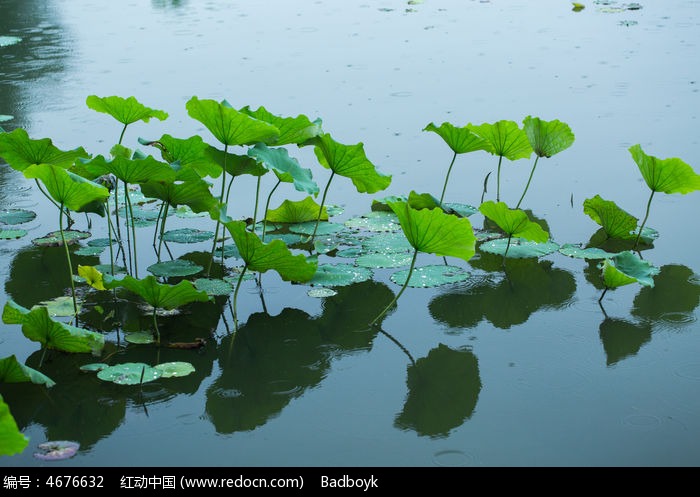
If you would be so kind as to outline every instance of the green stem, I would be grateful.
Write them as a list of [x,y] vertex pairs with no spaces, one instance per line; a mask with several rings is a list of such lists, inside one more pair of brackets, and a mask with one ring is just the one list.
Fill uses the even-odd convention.
[[257,213],[259,202],[259,196],[261,180],[261,176],[257,176],[256,186],[255,201],[254,208],[252,225],[252,229],[253,233],[255,231],[255,227],[257,220]]
[[414,269],[415,264],[417,257],[418,251],[419,250],[415,249],[406,280],[404,284],[400,290],[394,298],[378,316],[368,324],[373,327],[388,311],[397,301],[407,287]]
[[540,156],[537,156],[534,163],[532,168],[525,188],[515,208],[518,209],[520,206],[530,185],[533,176],[536,168],[539,157]]
[[154,305],[154,307],[152,315],[154,326],[156,333],[156,343],[160,345],[160,333],[157,321],[157,318],[156,313],[157,309]]
[[[220,203],[224,203],[224,198],[226,182],[226,171],[227,155],[228,145],[224,145],[224,150],[222,172],[222,178],[220,198],[219,199]],[[221,221],[217,219],[211,251],[210,258],[206,274],[208,278],[210,274],[214,256]],[[230,192],[230,189],[233,179],[232,177],[228,190],[226,193],[226,207],[228,204],[228,196]],[[224,252],[224,248],[222,243],[222,264],[223,266]]]
[[112,231],[112,226],[109,205],[109,198],[105,199],[106,205],[106,211],[108,230],[110,261],[111,273],[112,277],[115,273],[114,264],[114,252],[112,244],[112,240],[113,236]]
[[634,245],[633,249],[634,251],[637,247],[638,243],[640,239],[643,228],[645,225],[649,215],[651,203],[655,192],[653,189],[647,203],[646,211],[644,219],[641,225],[640,226]]
[[500,203],[500,176],[502,160],[503,156],[501,155],[499,158],[497,169],[497,192],[496,201]]
[[510,243],[512,239],[512,234],[509,234],[508,240],[505,252],[504,252],[502,264],[503,268],[507,267],[506,266],[506,261],[507,255],[510,245]]
[[268,195],[265,207],[263,223],[263,229],[261,239],[264,243],[265,234],[266,230],[266,220],[270,202],[272,196],[274,192],[280,184],[282,180],[278,180],[276,184],[272,189]]
[[75,292],[75,285],[73,279],[73,273],[72,264],[68,247],[64,234],[63,225],[63,204],[61,204],[59,211],[59,228],[61,235],[62,243],[64,247],[68,266],[69,270],[69,277],[71,286],[72,296],[76,323],[76,327],[78,324],[78,310],[76,297]]
[[128,210],[128,215],[130,220],[132,235],[133,243],[133,267],[134,275],[137,279],[138,277],[137,250],[137,243],[133,211],[132,205],[128,193],[128,189],[125,181],[125,187],[126,193],[125,197],[127,202]]
[[457,152],[454,152],[453,157],[449,166],[448,171],[446,175],[440,199],[440,203],[442,204],[445,195],[446,189],[451,171],[454,164],[457,156]]
[[[158,235],[160,231],[161,219],[166,202],[162,200],[159,210],[159,212],[155,221],[154,229],[154,233],[152,243],[152,245],[157,254],[158,251],[157,244]],[[157,261],[160,262],[160,260]]]
[[332,180],[335,174],[335,171],[332,171],[331,175],[324,189],[319,210],[314,230],[310,240],[312,243],[316,235],[318,226],[322,215],[323,205],[324,207],[326,197]]
[[157,259],[159,263],[161,259],[161,251],[163,242],[163,238],[165,230],[165,225],[168,213],[169,208],[169,204],[165,203],[164,208],[164,214],[161,221],[160,236],[157,253]]
[[128,125],[128,123],[124,125],[120,135],[118,143],[119,144],[121,145],[124,135]]
[[248,266],[247,267],[247,263],[243,268],[239,276],[234,293],[233,300],[233,309],[234,327],[234,331],[238,331],[237,307],[237,298],[238,294],[243,278]]

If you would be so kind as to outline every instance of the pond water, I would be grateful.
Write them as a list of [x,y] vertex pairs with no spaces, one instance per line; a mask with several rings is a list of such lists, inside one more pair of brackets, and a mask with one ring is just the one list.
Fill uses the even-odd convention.
[[[553,253],[534,259],[509,259],[506,279],[499,258],[480,252],[470,261],[419,253],[418,266],[447,264],[470,272],[467,281],[430,288],[408,287],[377,329],[366,326],[402,288],[390,278],[399,268],[375,268],[370,280],[336,288],[334,297],[310,297],[309,286],[288,284],[272,271],[256,282],[244,281],[237,303],[239,330],[234,332],[230,298],[189,305],[181,314],[159,317],[160,334],[171,343],[206,339],[202,349],[184,350],[125,343],[123,333],[150,328],[151,316],[133,305],[109,309],[109,298],[89,300],[81,324],[106,335],[104,355],[50,353],[46,355],[13,324],[0,323],[1,353],[48,375],[57,385],[0,384],[0,391],[30,445],[19,455],[0,457],[0,466],[691,466],[700,465],[700,362],[698,217],[700,193],[654,196],[647,224],[660,234],[642,257],[659,269],[652,287],[634,283],[603,293],[597,263]],[[349,179],[336,176],[328,191],[328,203],[341,208],[332,220],[341,224],[369,212],[373,200],[418,191],[439,197],[453,153],[437,134],[423,130],[430,123],[475,124],[535,117],[567,123],[576,137],[572,147],[540,161],[522,207],[547,225],[552,242],[586,243],[600,227],[583,211],[583,202],[597,194],[642,220],[650,192],[628,150],[635,143],[657,158],[680,158],[699,172],[700,1],[640,2],[589,1],[578,13],[565,1],[481,0],[346,2],[161,1],[131,2],[0,0],[0,103],[5,131],[23,127],[33,139],[49,138],[63,151],[81,146],[91,155],[108,154],[122,128],[115,120],[86,106],[88,95],[134,97],[146,106],[168,112],[168,119],[130,124],[122,144],[151,153],[137,139],[156,139],[166,133],[183,138],[198,134],[211,145],[220,146],[206,128],[187,114],[186,103],[194,96],[289,116],[306,115],[343,144],[363,143],[368,160],[393,179],[386,191],[360,194]],[[62,247],[36,247],[31,241],[57,228],[57,211],[22,174],[0,162],[0,210],[19,208],[37,212],[22,238],[0,241],[0,297],[28,308],[71,292]],[[481,152],[457,156],[444,200],[471,205],[495,197],[497,157]],[[196,372],[132,387],[104,382],[78,368],[91,362],[160,364],[173,361],[191,362]],[[500,197],[510,205],[517,202],[530,173],[534,157],[502,164]],[[257,181],[244,175],[233,183],[229,216],[251,217]],[[47,462],[33,457],[39,444],[59,439],[79,442],[79,452],[65,461]],[[330,172],[320,166],[310,147],[288,149],[324,188]],[[198,262],[206,260],[211,242],[170,245],[174,256]],[[138,227],[140,268],[155,262],[153,227]],[[214,229],[211,219],[172,216],[167,228]],[[103,255],[73,255],[74,264],[93,265],[110,261]],[[273,197],[272,206],[305,196],[289,188]],[[319,256],[319,263],[355,263],[330,252]],[[269,174],[261,180],[261,192],[269,192],[275,183]],[[469,218],[476,228],[484,225],[479,212]],[[84,217],[77,216],[75,229],[87,229]],[[106,236],[97,225],[93,238]]]

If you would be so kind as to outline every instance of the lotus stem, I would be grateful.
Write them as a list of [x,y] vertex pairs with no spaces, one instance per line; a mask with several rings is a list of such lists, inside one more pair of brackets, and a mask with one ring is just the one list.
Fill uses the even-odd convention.
[[[223,159],[221,191],[219,201],[223,204],[226,182],[226,166],[228,145],[224,144],[224,155]],[[210,274],[214,256],[218,235],[219,228],[221,223],[220,219],[217,219],[215,228],[213,241],[210,258],[206,274],[208,278]],[[226,192],[226,199],[228,202],[228,196],[233,179],[232,177],[229,185],[228,192]],[[222,242],[222,264],[223,266],[224,254],[224,248]],[[227,205],[227,201],[225,205]]]
[[530,185],[539,158],[539,154],[537,157],[536,155],[535,161],[532,168],[525,188],[516,206],[517,210],[520,206]]
[[119,139],[118,144],[120,144],[121,145],[124,135],[128,125],[128,123],[127,123],[123,126]]
[[281,183],[281,179],[276,184],[272,189],[268,195],[265,207],[263,222],[263,227],[261,239],[264,243],[266,229],[267,215],[271,198],[274,192]]
[[63,204],[61,204],[59,211],[59,230],[61,235],[62,243],[64,247],[68,266],[69,270],[69,277],[71,286],[72,296],[76,323],[76,327],[78,324],[78,310],[76,297],[75,292],[75,285],[73,279],[73,274],[72,263],[70,257],[70,253],[66,241],[63,228]]
[[243,278],[248,266],[247,267],[247,263],[243,268],[241,272],[237,281],[236,287],[234,291],[233,302],[233,309],[234,327],[234,331],[238,331],[237,307],[237,298],[238,294]]
[[160,344],[160,333],[157,320],[157,316],[156,313],[157,309],[154,305],[152,316],[153,321],[156,334],[156,340],[157,344]]
[[332,180],[335,174],[335,171],[332,171],[331,175],[324,189],[320,206],[319,207],[319,211],[314,229],[314,230],[311,236],[310,240],[312,243],[316,235],[319,224],[322,214],[323,208],[328,191]]
[[253,216],[252,229],[253,233],[255,231],[255,227],[257,220],[257,213],[259,202],[259,196],[261,180],[261,176],[257,177],[256,185],[255,200]]
[[653,189],[647,203],[645,216],[643,221],[640,226],[633,248],[633,250],[636,250],[638,244],[641,236],[642,231],[645,225],[649,215],[651,203],[655,193]]
[[510,245],[510,243],[512,239],[512,234],[509,234],[506,249],[503,256],[503,263],[502,265],[504,269],[506,266],[506,261],[507,255]]
[[133,244],[133,268],[134,276],[138,279],[138,270],[136,249],[137,245],[137,241],[135,227],[132,205],[128,193],[128,189],[125,181],[125,198],[127,203],[128,209],[128,216],[130,221],[132,234]]
[[483,203],[484,201],[485,194],[487,193],[487,189],[488,179],[491,173],[492,172],[488,172],[485,177],[484,180],[483,184],[483,188],[480,202]]
[[157,259],[159,263],[161,259],[161,251],[163,242],[163,238],[165,230],[165,225],[169,209],[169,205],[165,202],[162,208],[163,212],[160,229],[160,234],[157,252]]
[[500,176],[502,160],[503,157],[502,154],[499,158],[497,169],[497,190],[496,201],[500,203]]
[[445,179],[440,199],[440,204],[442,204],[445,194],[450,174],[453,166],[455,162],[457,156],[457,152],[454,152],[453,157],[449,166]]
[[600,304],[605,295],[609,289],[608,287],[605,287],[601,295],[598,300],[599,305]]
[[369,323],[370,326],[374,326],[388,311],[398,300],[407,287],[411,277],[414,268],[418,253],[418,249],[415,249],[411,263],[409,269],[409,271],[403,286],[391,302],[385,308],[382,312]]

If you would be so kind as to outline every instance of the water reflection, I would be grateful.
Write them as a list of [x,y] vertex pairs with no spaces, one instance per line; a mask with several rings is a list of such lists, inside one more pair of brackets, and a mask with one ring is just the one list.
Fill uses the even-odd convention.
[[606,365],[611,366],[628,357],[636,355],[640,350],[642,346],[650,342],[652,335],[652,327],[647,323],[636,323],[621,319],[606,317],[599,326],[599,334],[606,356]]
[[429,312],[434,319],[453,328],[474,328],[484,319],[501,329],[508,329],[515,325],[525,323],[532,314],[542,309],[556,309],[568,307],[576,288],[575,278],[569,271],[553,267],[552,261],[532,259],[509,259],[507,263],[507,272],[503,271],[502,256],[483,253],[476,259],[469,262],[474,266],[492,273],[480,278],[476,276],[462,288],[438,295],[429,302]]
[[447,437],[453,429],[460,426],[473,415],[482,386],[477,357],[469,350],[458,350],[452,349],[443,344],[439,344],[424,358],[419,359],[407,369],[407,384],[409,392],[402,411],[396,416],[395,425],[403,430],[412,430],[420,435],[435,438]]

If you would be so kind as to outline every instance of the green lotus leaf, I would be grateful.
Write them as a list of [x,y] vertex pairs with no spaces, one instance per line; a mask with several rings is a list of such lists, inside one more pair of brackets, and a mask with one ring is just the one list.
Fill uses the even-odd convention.
[[363,241],[362,246],[366,251],[380,253],[391,253],[412,252],[412,246],[402,231],[398,232],[382,233],[376,235]]
[[10,225],[14,225],[23,224],[32,221],[37,217],[35,212],[22,209],[8,209],[6,210],[0,211],[0,223]]
[[[33,306],[32,309],[42,306],[47,308],[50,317],[70,317],[75,315],[74,303],[72,297],[68,296],[60,296],[48,301],[43,301],[38,305]],[[81,306],[78,303],[78,309],[79,311]]]
[[148,181],[140,185],[141,190],[146,197],[157,198],[167,203],[174,208],[183,205],[188,206],[195,213],[208,212],[216,205],[217,200],[211,193],[210,185],[205,181],[201,179],[181,182],[155,181]]
[[105,247],[82,247],[74,251],[74,255],[87,256],[98,256],[105,251]]
[[203,266],[198,265],[191,261],[187,260],[176,259],[176,260],[162,262],[153,264],[147,267],[147,270],[156,276],[165,277],[188,276],[196,274],[200,272],[204,269]]
[[51,164],[66,169],[70,167],[80,158],[88,158],[89,154],[81,147],[68,151],[61,150],[54,146],[51,140],[47,138],[36,140],[30,138],[24,129],[18,128],[11,132],[5,133],[0,133],[0,156],[15,170],[22,171],[31,165],[40,164]]
[[345,286],[372,279],[373,273],[370,269],[362,267],[358,267],[352,264],[338,263],[340,264],[320,264],[316,272],[308,283],[314,286],[327,287]]
[[51,232],[42,237],[31,240],[33,244],[39,246],[62,246],[64,238],[67,245],[71,245],[79,243],[79,241],[87,238],[91,236],[91,234],[87,232],[75,230],[63,230],[63,240],[60,231]]
[[112,382],[121,385],[138,385],[156,380],[162,376],[162,371],[143,363],[124,363],[105,368],[97,373],[97,377],[102,380]]
[[659,273],[659,269],[647,261],[640,258],[637,254],[632,251],[625,251],[603,261],[602,266],[602,272],[604,283],[607,288],[615,288],[637,282],[644,286],[653,287],[654,283],[653,277]]
[[21,453],[27,447],[29,440],[26,436],[21,433],[14,418],[11,413],[9,407],[0,394],[0,455],[5,455],[10,456]]
[[21,324],[23,334],[29,339],[40,343],[48,348],[60,350],[67,352],[87,352],[99,354],[104,346],[104,336],[98,333],[65,324],[50,318],[47,308],[42,306],[29,310],[17,304],[9,299],[4,306],[2,317],[3,322],[7,324]]
[[516,122],[507,120],[502,120],[494,123],[486,123],[479,125],[468,125],[469,129],[485,141],[484,150],[494,155],[504,157],[512,161],[530,157],[533,151],[527,135],[524,130],[520,128]]
[[103,202],[110,194],[107,188],[68,171],[58,166],[47,164],[34,164],[26,167],[23,171],[24,177],[32,179],[40,179],[53,199],[58,203],[75,212],[93,212],[99,215],[104,215]]
[[645,154],[639,144],[638,144],[630,147],[629,150],[641,173],[649,188],[654,192],[661,192],[669,194],[677,193],[686,194],[700,189],[700,176],[687,164],[679,158],[660,159],[656,157]]
[[395,268],[410,265],[412,258],[412,254],[395,252],[396,253],[388,253],[384,254],[380,253],[372,253],[359,256],[355,261],[358,266],[370,268]]
[[258,176],[262,176],[269,171],[264,166],[254,158],[247,155],[242,155],[227,153],[214,147],[209,146],[205,152],[208,156],[231,176],[247,175]]
[[432,253],[437,255],[457,257],[467,261],[475,254],[475,238],[472,226],[468,219],[446,214],[440,209],[413,209],[408,202],[389,202],[390,207],[398,217],[403,231],[408,241],[416,250],[427,253]]
[[105,278],[105,288],[112,289],[118,287],[122,287],[140,296],[150,305],[155,308],[171,310],[192,302],[206,302],[211,299],[205,292],[197,291],[189,280],[183,280],[174,285],[159,283],[155,276],[150,275],[142,279],[137,279],[127,275],[120,279]]
[[118,96],[99,97],[95,95],[89,95],[86,100],[87,107],[98,112],[107,114],[111,116],[119,122],[126,125],[134,123],[138,121],[148,122],[152,117],[162,121],[168,118],[168,114],[162,110],[158,110],[147,107],[140,103],[136,98],[132,96],[125,98]]
[[542,229],[540,225],[531,221],[525,212],[519,209],[511,209],[503,202],[498,202],[488,201],[481,204],[479,208],[480,212],[486,217],[497,224],[506,234],[512,237],[521,238],[539,243],[546,242],[549,238],[548,233]]
[[389,202],[408,201],[408,196],[403,196],[391,195],[385,197],[381,199],[373,199],[371,205],[371,211],[376,211],[393,212],[387,203]]
[[462,154],[480,150],[485,150],[487,146],[486,141],[478,135],[473,132],[470,126],[457,127],[448,122],[443,122],[438,128],[432,121],[422,130],[434,132],[440,136],[455,154]]
[[[465,281],[470,277],[470,273],[464,269],[459,267],[446,265],[429,265],[430,266],[415,267],[406,286],[417,288],[423,288],[434,287]],[[390,278],[395,284],[404,285],[409,273],[409,269],[394,272]]]
[[374,193],[385,189],[391,184],[391,176],[379,172],[373,163],[369,161],[365,154],[363,142],[355,145],[345,145],[335,141],[330,134],[324,133],[307,142],[314,145],[314,151],[321,165],[337,174],[351,179],[358,192],[363,193]]
[[[157,160],[151,156],[141,157],[135,153],[131,158],[118,154],[108,161],[104,156],[99,155],[89,160],[81,160],[79,170],[84,176],[94,178],[108,174],[112,174],[120,180],[130,184],[143,183],[147,181],[158,181],[171,182],[175,180],[176,172],[167,164]],[[117,145],[112,150],[113,155],[122,147]]]
[[301,167],[296,159],[289,156],[288,151],[283,148],[271,148],[262,143],[258,143],[247,151],[248,155],[252,157],[262,164],[265,168],[273,171],[280,182],[292,183],[297,191],[304,192],[317,196],[319,192],[319,188],[312,178],[312,173],[310,169],[306,169]]
[[263,243],[257,235],[248,231],[244,221],[228,221],[224,224],[233,238],[241,256],[250,270],[263,273],[269,270],[273,270],[279,273],[283,280],[288,281],[305,282],[312,278],[318,265],[314,262],[309,262],[303,254],[293,255],[282,240],[273,240],[268,243]]
[[612,201],[604,200],[598,194],[594,197],[584,200],[583,207],[584,213],[586,214],[604,229],[605,233],[611,238],[630,239],[634,238],[636,235],[635,231],[639,220],[619,207]]
[[108,238],[96,238],[88,241],[87,244],[90,247],[105,248],[116,243],[116,240],[111,240]]
[[585,248],[579,244],[564,244],[559,248],[559,252],[569,257],[585,259],[604,259],[612,257],[617,254],[609,252],[595,247]]
[[203,291],[212,296],[222,296],[231,294],[233,290],[233,285],[228,282],[221,279],[205,278],[201,278],[194,281],[194,285],[198,290]]
[[[306,222],[289,225],[289,231],[304,235],[312,235],[316,226],[316,221],[309,221]],[[318,235],[329,235],[340,232],[344,229],[344,225],[330,222],[319,223],[316,233]]]
[[0,383],[17,383],[30,382],[37,384],[44,385],[49,388],[55,385],[54,381],[42,373],[32,368],[18,362],[15,355],[0,359]]
[[185,243],[195,243],[213,239],[214,233],[210,231],[203,231],[192,228],[182,228],[164,232],[162,238],[166,242]]
[[[294,223],[294,224],[315,222],[318,216],[321,206],[314,201],[312,197],[308,196],[300,201],[285,200],[278,208],[268,210],[266,220],[272,223]],[[324,221],[328,219],[327,208],[323,207],[320,219]]]
[[85,279],[85,282],[95,289],[100,290],[105,290],[103,274],[96,266],[90,266],[78,265],[78,275]]
[[225,100],[220,103],[213,100],[205,99],[201,100],[194,95],[185,105],[189,116],[205,125],[218,141],[227,146],[240,145],[251,145],[258,142],[268,142],[276,139],[281,134],[276,126],[252,117],[231,107]]
[[177,361],[173,362],[168,362],[159,364],[153,367],[160,371],[163,378],[180,377],[186,376],[194,372],[195,370],[194,366],[188,362]]
[[0,229],[0,240],[12,240],[21,238],[27,235],[29,233],[25,230],[20,229],[8,230]]
[[279,136],[272,140],[267,144],[273,144],[277,146],[288,144],[300,144],[322,133],[321,122],[319,119],[312,122],[306,115],[300,115],[296,117],[282,117],[272,114],[263,107],[253,111],[247,106],[240,109],[241,112],[261,121],[274,125],[279,131]]
[[575,137],[568,125],[558,120],[545,121],[537,117],[527,116],[523,122],[523,128],[525,132],[533,150],[538,157],[544,157],[549,158],[558,153],[568,148],[573,144]]
[[375,232],[389,232],[401,230],[401,227],[398,218],[394,212],[373,211],[361,216],[351,218],[344,222],[345,226],[350,228],[370,231]]
[[209,215],[209,212],[203,212],[195,213],[189,206],[185,205],[180,205],[182,206],[177,207],[175,211],[175,215],[180,218],[190,219],[193,218],[205,217]]
[[464,217],[468,217],[478,212],[479,212],[478,208],[471,205],[450,202],[446,202],[442,204],[444,210],[450,209],[457,215]]
[[110,366],[106,363],[89,363],[91,364],[87,364],[80,366],[79,370],[82,372],[98,372]]
[[487,252],[500,255],[507,255],[508,258],[520,258],[541,257],[550,254],[559,250],[559,245],[551,241],[539,242],[533,242],[514,237],[509,241],[505,238],[483,242],[480,246],[481,250]]
[[156,342],[152,332],[145,331],[139,332],[133,332],[125,333],[124,340],[129,343],[142,345],[145,344],[151,344]]
[[144,145],[157,147],[161,152],[161,157],[170,164],[177,163],[181,169],[194,171],[200,177],[210,177],[215,178],[221,175],[222,170],[219,164],[212,159],[211,155],[207,151],[210,147],[198,134],[186,139],[175,138],[168,134],[164,134],[157,140],[148,141],[140,138],[139,142]]

